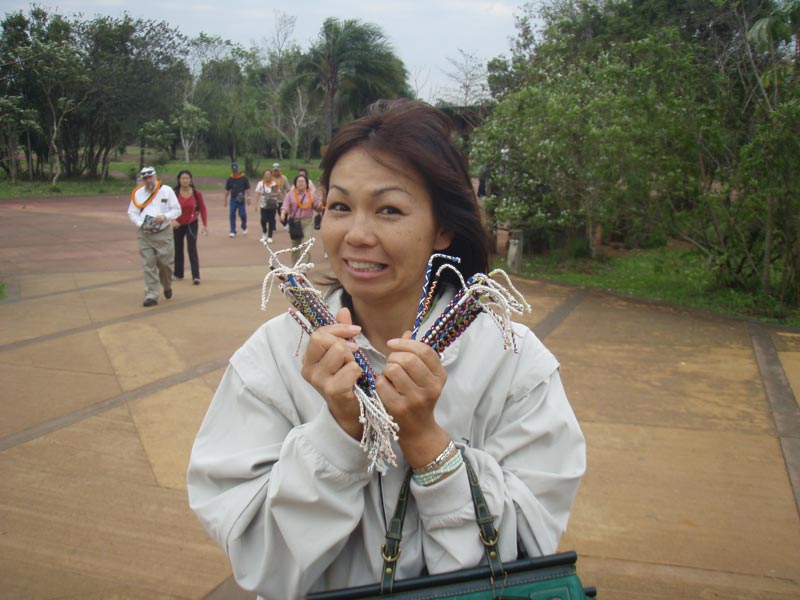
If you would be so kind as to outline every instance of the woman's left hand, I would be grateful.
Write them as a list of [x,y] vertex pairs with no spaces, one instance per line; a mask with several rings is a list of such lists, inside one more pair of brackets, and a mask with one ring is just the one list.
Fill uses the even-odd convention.
[[382,373],[376,381],[376,388],[385,406],[400,427],[400,445],[410,465],[414,467],[426,464],[440,453],[449,440],[449,436],[443,431],[434,418],[434,410],[447,379],[447,374],[437,353],[425,343],[412,339],[409,331],[401,338],[388,341],[390,353]]

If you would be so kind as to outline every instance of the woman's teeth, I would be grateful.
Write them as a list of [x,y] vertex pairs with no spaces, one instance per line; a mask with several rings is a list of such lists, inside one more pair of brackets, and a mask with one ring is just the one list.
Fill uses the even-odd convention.
[[377,271],[383,269],[385,266],[379,263],[364,262],[352,261],[348,261],[348,266],[353,269],[363,271]]

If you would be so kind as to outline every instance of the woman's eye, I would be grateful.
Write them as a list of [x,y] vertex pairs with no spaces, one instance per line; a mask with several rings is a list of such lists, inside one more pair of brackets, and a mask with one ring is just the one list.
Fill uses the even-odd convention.
[[396,207],[392,206],[385,206],[380,209],[380,214],[391,215],[397,215],[402,214],[400,210]]
[[349,211],[349,207],[341,202],[331,202],[329,200],[326,209],[328,211],[338,211],[342,212]]

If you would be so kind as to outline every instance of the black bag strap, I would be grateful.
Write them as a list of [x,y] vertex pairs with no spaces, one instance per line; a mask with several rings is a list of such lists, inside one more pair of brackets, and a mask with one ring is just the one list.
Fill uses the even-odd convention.
[[[467,473],[480,536],[484,549],[493,580],[504,580],[505,572],[498,550],[499,535],[493,523],[494,519],[490,512],[476,474],[466,456],[461,451]],[[385,542],[381,549],[381,553],[384,560],[383,569],[381,576],[381,594],[392,593],[396,571],[396,563],[400,554],[400,544],[402,537],[402,529],[410,494],[411,469],[409,469],[402,484],[394,514],[387,528]]]
[[389,593],[392,589],[396,572],[396,564],[401,551],[400,544],[402,537],[402,530],[410,493],[410,483],[412,472],[409,468],[401,487],[395,511],[388,525],[384,544],[381,549],[381,553],[384,560],[383,570],[381,576],[381,593]]

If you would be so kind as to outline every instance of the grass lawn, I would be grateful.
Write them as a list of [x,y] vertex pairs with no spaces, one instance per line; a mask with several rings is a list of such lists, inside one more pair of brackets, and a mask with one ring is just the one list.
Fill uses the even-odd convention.
[[124,177],[111,177],[104,182],[82,179],[60,179],[55,187],[51,185],[49,181],[18,181],[15,185],[4,179],[0,179],[0,198],[49,197],[84,195],[98,195],[107,194],[130,193],[132,186],[132,181]]
[[[554,253],[549,255],[526,257],[520,274],[533,278],[610,291],[634,297],[663,301],[670,304],[794,327],[800,327],[800,310],[784,306],[769,298],[762,298],[717,286],[705,263],[704,257],[693,248],[666,248],[648,250],[635,250],[623,252],[594,261],[568,258]],[[497,266],[506,266],[503,259]]]
[[[135,174],[138,170],[138,159],[110,163],[109,170],[114,176],[109,178],[104,182],[82,178],[69,179],[61,178],[55,187],[50,185],[49,181],[27,181],[21,178],[14,185],[5,179],[0,179],[0,198],[48,197],[129,193],[133,188]],[[181,160],[171,161],[163,165],[155,165],[160,179],[168,185],[175,185],[175,177],[180,170],[187,169],[195,176],[226,178],[230,175],[230,162],[226,159],[192,161],[189,165]],[[282,164],[282,171],[291,181],[300,167],[306,167],[313,182],[318,182],[321,173],[316,160],[309,164],[298,162],[294,168],[288,159],[261,158],[255,160],[254,166],[260,174],[275,162]],[[242,168],[245,160],[241,160]]]
[[[187,168],[195,176],[226,178],[230,175],[230,161],[226,159],[195,160],[187,164],[181,160],[171,161],[163,165],[154,165],[160,177],[165,176],[176,176],[179,171]],[[298,168],[303,167],[308,169],[309,175],[314,182],[318,181],[321,173],[317,161],[307,164],[299,162],[293,167],[289,160],[262,157],[254,160],[254,167],[259,176],[275,162],[280,163],[284,174],[291,179],[296,175]],[[131,172],[135,173],[138,168],[138,161],[134,162],[111,162],[109,169],[113,172],[127,173]],[[244,159],[239,162],[240,168],[244,169]]]

